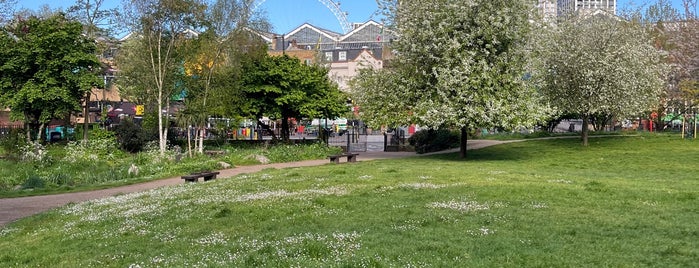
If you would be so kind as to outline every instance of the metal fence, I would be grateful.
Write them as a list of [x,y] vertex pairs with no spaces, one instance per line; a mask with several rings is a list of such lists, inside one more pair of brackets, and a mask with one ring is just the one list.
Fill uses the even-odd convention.
[[0,125],[0,138],[4,138],[8,136],[12,133],[22,132],[24,128],[23,126],[19,125]]

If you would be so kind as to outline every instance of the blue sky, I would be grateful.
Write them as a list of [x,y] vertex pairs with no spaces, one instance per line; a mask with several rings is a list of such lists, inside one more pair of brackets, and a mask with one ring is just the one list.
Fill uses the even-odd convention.
[[[342,28],[333,13],[318,0],[266,0],[260,7],[260,9],[266,11],[268,17],[274,28],[274,32],[279,33],[287,33],[302,24],[307,22],[319,27],[338,32],[342,32]],[[340,0],[341,3],[340,8],[347,13],[349,23],[358,22],[365,22],[370,19],[377,9],[377,5],[375,0]],[[65,8],[74,4],[74,0],[18,0],[18,8],[25,8],[33,10],[37,10],[40,6],[47,4],[52,8]],[[638,6],[649,1],[647,0],[618,0],[618,9],[622,9],[626,7]],[[105,5],[111,7],[119,6],[122,0],[105,0]],[[682,0],[671,0],[674,6],[679,8]]]

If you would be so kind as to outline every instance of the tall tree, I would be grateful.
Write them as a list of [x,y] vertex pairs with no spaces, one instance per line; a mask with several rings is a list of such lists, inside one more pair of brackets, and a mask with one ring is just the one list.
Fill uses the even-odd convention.
[[205,6],[200,0],[134,0],[127,3],[124,7],[124,11],[137,40],[143,43],[142,47],[147,55],[148,66],[147,74],[153,82],[156,99],[156,106],[158,117],[158,125],[159,147],[161,154],[165,153],[167,146],[167,135],[169,124],[169,116],[162,111],[169,109],[171,95],[175,90],[176,78],[172,75],[182,68],[183,57],[181,53],[187,41],[192,38],[192,30],[197,28],[202,23]]
[[666,52],[665,62],[670,65],[670,72],[666,79],[666,86],[661,95],[661,100],[653,110],[658,115],[655,120],[657,126],[661,126],[665,123],[670,124],[671,121],[665,122],[667,118],[661,115],[674,114],[677,118],[688,112],[692,112],[699,99],[699,85],[693,85],[692,81],[699,81],[699,78],[692,78],[692,69],[696,70],[699,66],[696,59],[699,58],[699,50],[697,43],[699,43],[699,26],[696,19],[696,0],[682,0],[684,8],[678,10],[673,6],[671,1],[665,0],[657,0],[645,9],[635,10],[624,16],[627,20],[639,23],[648,28],[655,47]]
[[[495,1],[485,0],[437,0],[429,2],[388,0],[381,3],[386,5],[392,27],[400,38],[391,45],[397,55],[391,64],[392,68],[401,70],[390,73],[397,76],[395,94],[409,94],[398,99],[411,102],[401,106],[410,108],[404,114],[413,116],[419,124],[434,127],[454,127],[461,130],[461,156],[466,157],[467,133],[478,128],[502,127],[509,129],[532,125],[536,122],[542,109],[538,108],[536,91],[525,82],[526,45],[529,32],[530,7],[528,1],[512,0]],[[363,108],[373,106],[360,103]],[[358,90],[373,90],[371,87]]]
[[95,38],[101,35],[108,36],[114,32],[119,13],[117,8],[106,9],[104,5],[105,0],[76,0],[75,4],[67,9],[68,14],[69,14],[77,20],[83,23],[85,34],[90,38]]
[[696,112],[697,107],[699,107],[699,16],[697,16],[697,0],[683,0],[683,7],[681,19],[674,23],[671,23],[671,34],[670,42],[675,46],[669,51],[672,61],[673,67],[673,72],[679,81],[678,86],[684,98],[691,104],[691,108]]
[[543,35],[538,47],[533,50],[538,51],[537,59],[541,59],[538,73],[535,77],[541,79],[541,88],[550,102],[563,112],[579,114],[583,118],[582,133],[582,144],[588,145],[589,122],[591,117],[597,114],[632,115],[649,110],[658,103],[660,94],[664,86],[665,66],[662,62],[661,52],[653,46],[648,32],[637,24],[626,22],[611,16],[602,14],[587,16],[575,16],[560,22],[555,26],[542,29]]
[[199,153],[203,153],[203,142],[205,135],[205,129],[208,116],[214,114],[217,109],[216,102],[210,100],[211,93],[215,90],[216,77],[220,77],[223,65],[233,66],[239,61],[242,50],[246,49],[246,45],[253,37],[253,31],[267,32],[269,28],[268,23],[253,13],[251,0],[217,0],[207,9],[206,18],[206,30],[194,41],[186,59],[185,67],[188,79],[187,88],[187,107],[192,111],[197,111],[202,114],[195,123],[198,130],[199,142],[197,146]]
[[313,117],[335,118],[349,111],[346,105],[347,96],[341,92],[336,84],[329,80],[326,69],[321,66],[302,64],[299,59],[290,57],[286,55],[280,56],[264,56],[257,60],[250,61],[245,64],[243,74],[244,92],[248,105],[248,110],[251,116],[259,119],[263,116],[282,119],[281,134],[281,140],[288,141],[290,137],[289,126],[289,118]]
[[95,43],[82,35],[82,26],[79,22],[68,20],[64,14],[58,13],[46,19],[31,17],[25,20],[17,20],[3,28],[0,40],[0,105],[11,108],[11,116],[15,119],[23,119],[27,127],[27,140],[31,140],[30,131],[36,131],[38,140],[43,138],[43,129],[51,119],[62,118],[71,112],[79,111],[80,101],[92,87],[101,86],[101,79],[96,75],[100,65],[95,55]]
[[[113,32],[113,28],[119,12],[116,8],[106,10],[103,6],[104,0],[77,0],[74,6],[69,7],[67,11],[73,19],[80,21],[83,25],[83,32],[88,39],[95,40],[97,44],[97,53],[101,55],[105,50],[109,44],[98,40],[106,40],[109,34]],[[88,105],[90,98],[90,92],[88,92],[84,99],[85,104],[83,109],[84,121],[83,140],[88,141],[89,126]],[[105,66],[101,71],[101,76],[106,76],[109,68]]]

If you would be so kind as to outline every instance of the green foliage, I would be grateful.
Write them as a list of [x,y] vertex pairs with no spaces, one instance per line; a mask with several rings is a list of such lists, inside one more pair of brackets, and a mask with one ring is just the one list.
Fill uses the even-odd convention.
[[43,188],[45,187],[45,183],[43,179],[35,175],[31,175],[22,185],[22,189],[38,189]]
[[91,129],[90,136],[92,139],[101,140],[114,140],[116,139],[115,134],[114,132],[104,129],[100,128],[97,128],[92,130]]
[[314,143],[310,145],[304,145],[294,144],[296,145],[281,144],[270,147],[262,153],[271,161],[276,163],[296,161],[318,159],[322,159],[330,155],[339,153],[340,149],[336,147],[330,147],[322,143]]
[[460,140],[460,133],[446,129],[429,129],[427,130],[420,130],[413,134],[408,140],[409,144],[414,147],[416,152],[420,154],[439,151],[452,148],[458,147]]
[[288,118],[334,118],[345,114],[348,110],[346,106],[347,96],[339,90],[338,86],[328,79],[328,70],[321,66],[302,64],[300,60],[287,55],[277,56],[265,56],[258,59],[252,59],[244,64],[243,70],[244,92],[247,102],[247,109],[251,118],[260,118],[264,116],[282,119],[282,140],[289,141]]
[[61,12],[45,19],[35,17],[19,20],[4,26],[0,35],[0,74],[0,106],[11,108],[11,118],[24,120],[37,130],[40,124],[44,124],[55,118],[63,118],[71,112],[80,111],[80,101],[92,87],[102,87],[102,80],[96,75],[100,65],[95,55],[95,42],[82,35],[82,24],[69,20]]
[[117,61],[120,68],[120,75],[125,77],[124,81],[120,82],[125,90],[139,97],[140,102],[149,104],[149,110],[154,109],[158,116],[158,129],[159,150],[161,154],[165,154],[167,149],[167,131],[169,127],[168,116],[163,114],[163,110],[168,110],[171,98],[184,90],[182,82],[183,76],[182,64],[185,58],[187,45],[191,40],[187,34],[183,34],[193,29],[197,29],[205,23],[205,12],[206,6],[203,1],[175,0],[152,2],[148,0],[135,0],[127,2],[123,5],[124,13],[128,16],[127,21],[129,27],[137,32],[139,37],[133,39],[128,45],[130,49],[124,51],[123,56]]
[[69,142],[64,149],[64,156],[63,161],[70,163],[98,163],[117,160],[127,155],[118,149],[118,145],[112,134],[111,137],[106,138],[102,137],[101,138],[93,137],[91,140],[87,141],[82,140]]
[[375,127],[388,126],[402,126],[409,125],[420,120],[415,114],[410,112],[418,99],[417,94],[411,87],[407,87],[400,73],[401,69],[381,69],[377,70],[369,69],[361,69],[359,75],[352,79],[350,82],[352,90],[352,100],[360,107],[360,116],[367,125]]
[[19,128],[12,128],[9,134],[0,137],[0,147],[4,150],[4,154],[8,155],[19,154],[19,148],[27,143],[25,134],[23,129]]
[[141,127],[137,125],[130,120],[123,120],[114,130],[116,137],[116,139],[119,144],[121,149],[126,151],[132,153],[138,152],[142,150],[146,142],[146,135]]
[[[699,199],[698,166],[686,164],[699,161],[694,142],[672,137],[650,136],[608,137],[590,140],[597,145],[581,149],[576,139],[544,140],[505,144],[469,152],[471,159],[466,161],[453,154],[287,169],[271,169],[207,183],[187,184],[70,205],[12,223],[0,230],[0,266],[63,267],[101,266],[296,267],[694,267],[699,251],[697,247],[696,210]],[[680,161],[667,161],[659,165],[657,160],[667,158],[668,150]]]
[[[19,161],[0,159],[0,197],[31,195],[100,188],[116,185],[121,185],[164,178],[204,170],[215,170],[221,168],[219,162],[223,161],[238,166],[260,164],[256,156],[263,156],[273,163],[318,159],[324,159],[327,155],[339,153],[340,149],[319,144],[297,145],[242,145],[220,148],[227,153],[220,156],[212,157],[205,155],[196,155],[192,158],[184,156],[178,146],[169,147],[164,154],[160,153],[157,141],[148,142],[142,151],[135,154],[129,154],[119,149],[119,144],[113,139],[93,139],[87,142],[81,141],[71,142],[64,146],[56,145],[41,149],[42,161]],[[21,186],[29,176],[40,177],[46,184],[41,190],[23,191]],[[138,174],[129,173],[133,164],[138,170]],[[31,156],[38,155],[32,151]]]

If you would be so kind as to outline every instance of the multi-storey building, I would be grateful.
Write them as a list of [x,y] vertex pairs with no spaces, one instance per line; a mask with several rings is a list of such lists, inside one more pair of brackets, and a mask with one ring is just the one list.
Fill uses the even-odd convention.
[[580,13],[593,12],[597,10],[602,10],[608,13],[612,14],[616,14],[616,0],[557,0],[557,16],[565,16],[569,14],[576,13]]
[[541,16],[546,21],[554,21],[557,16],[557,1],[555,0],[537,0],[537,9],[540,17]]
[[269,53],[273,55],[285,54],[296,57],[308,64],[315,63],[326,64],[330,67],[329,74],[330,78],[338,84],[342,90],[348,90],[348,81],[358,73],[361,68],[383,68],[385,58],[390,57],[390,52],[386,48],[395,37],[379,23],[371,20],[364,23],[354,23],[352,31],[346,34],[342,34],[327,30],[307,23],[298,27],[287,34],[282,35],[269,33],[260,35],[269,45]]

